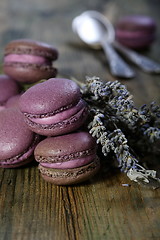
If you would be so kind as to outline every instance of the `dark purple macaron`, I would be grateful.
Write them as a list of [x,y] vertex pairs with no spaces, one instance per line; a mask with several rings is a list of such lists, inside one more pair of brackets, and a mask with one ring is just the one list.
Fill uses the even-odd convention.
[[53,61],[55,61],[58,57],[58,53],[57,49],[47,44],[40,42],[27,39],[20,39],[18,40],[14,40],[7,44],[5,48],[5,52],[3,68],[5,73],[15,79],[16,81],[26,83],[31,83],[36,82],[42,79],[48,79],[51,77],[55,77],[57,73],[57,71],[52,65]]
[[4,106],[8,100],[10,98],[15,95],[16,95],[20,92],[20,88],[18,84],[12,79],[8,76],[4,75],[0,75],[0,109],[4,109]]
[[52,78],[44,82],[35,85],[30,88],[21,96],[19,101],[20,105],[20,109],[25,116],[25,120],[30,129],[35,132],[41,135],[49,136],[53,136],[60,135],[76,130],[83,125],[88,115],[88,107],[84,100],[81,98],[81,94],[80,89],[76,83],[68,79],[56,78]]
[[78,183],[86,180],[96,174],[100,167],[99,159],[96,154],[96,143],[94,138],[87,132],[76,132],[60,136],[47,138],[39,143],[35,149],[34,153],[36,161],[40,162],[39,163],[39,169],[42,176],[45,180],[58,185],[66,185]]
[[131,16],[126,16],[121,18],[116,25],[115,29],[116,33],[116,39],[122,44],[130,48],[138,49],[148,47],[155,39],[156,25],[155,20],[148,16],[134,15],[129,15]]
[[3,168],[13,168],[21,166],[33,160],[34,159],[30,157],[33,153],[35,147],[39,141],[39,136],[28,129],[24,121],[24,119],[22,113],[15,108],[9,108],[0,112],[0,167]]

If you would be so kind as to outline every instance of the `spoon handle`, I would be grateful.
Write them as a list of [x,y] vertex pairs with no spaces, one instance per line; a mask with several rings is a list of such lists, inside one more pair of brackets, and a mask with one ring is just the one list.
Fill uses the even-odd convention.
[[135,75],[134,71],[130,68],[128,64],[124,62],[124,60],[119,56],[110,43],[107,42],[105,38],[104,40],[101,41],[101,43],[105,53],[108,60],[109,66],[110,66],[110,70],[112,74],[113,75],[117,77],[126,78],[131,78],[135,76]]
[[117,42],[115,42],[114,41],[113,46],[126,57],[139,67],[144,71],[150,73],[160,73],[160,64],[150,59],[145,56],[143,56],[138,53],[123,46]]

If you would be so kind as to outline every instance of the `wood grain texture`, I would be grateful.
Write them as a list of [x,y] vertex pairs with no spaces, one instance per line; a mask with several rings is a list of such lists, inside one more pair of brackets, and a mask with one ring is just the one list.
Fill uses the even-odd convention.
[[[160,239],[160,194],[159,190],[153,190],[142,187],[130,181],[125,175],[118,172],[108,171],[107,166],[101,169],[101,172],[87,182],[80,185],[69,187],[54,186],[46,182],[40,177],[36,164],[33,164],[24,168],[14,169],[0,169],[0,240],[93,240],[143,240]],[[72,32],[71,27],[72,19],[83,11],[93,9],[103,12],[114,24],[120,16],[134,13],[148,15],[154,17],[158,25],[157,30],[157,39],[153,46],[143,53],[160,62],[160,18],[159,14],[160,6],[160,1],[156,0],[149,1],[141,0],[128,1],[126,0],[87,0],[60,0],[56,1],[48,0],[0,0],[0,57],[3,58],[3,50],[6,44],[11,40],[19,38],[30,38],[46,42],[54,45],[58,48],[60,55],[59,60],[54,64],[59,70],[59,76],[74,78],[85,82],[85,75],[91,76],[95,75],[100,77],[104,80],[115,80],[110,74],[106,60],[102,51],[96,52],[82,44]],[[160,76],[145,74],[134,66],[131,66],[136,70],[137,74],[136,78],[128,81],[121,79],[121,82],[125,84],[133,95],[137,106],[150,102],[154,100],[160,103]],[[123,183],[131,184],[131,187],[122,187]]]

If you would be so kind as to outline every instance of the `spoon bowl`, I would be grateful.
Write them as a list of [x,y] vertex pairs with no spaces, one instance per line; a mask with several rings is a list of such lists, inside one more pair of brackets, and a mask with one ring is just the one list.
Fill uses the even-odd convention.
[[[115,37],[115,33],[114,29],[112,25],[107,19],[103,19],[102,15],[99,13],[95,11],[87,11],[82,14],[74,19],[72,23],[72,27],[73,31],[77,33],[83,42],[84,42],[96,49],[102,48],[101,44],[101,40],[104,38],[107,39],[108,42],[111,43],[114,41]],[[96,20],[100,18],[101,16],[101,21],[98,21]],[[88,31],[89,29],[89,33],[87,34],[86,34]],[[94,18],[91,16],[94,15]],[[107,27],[106,25],[107,22]]]
[[[114,39],[114,30],[111,24],[112,23],[108,23],[108,27],[106,29],[106,25],[102,22],[97,20],[98,17],[99,19],[99,13],[98,13],[94,11],[87,11],[74,19],[72,23],[72,27],[74,32],[78,35],[81,40],[91,47],[95,49],[103,48],[107,58],[110,69],[111,72],[113,76],[125,78],[131,78],[135,76],[134,72],[129,66],[117,53],[112,46],[111,43]],[[94,17],[91,16],[94,14]]]
[[[115,32],[113,26],[109,20],[104,16],[100,13],[96,11],[87,11],[83,13],[78,17],[73,20],[73,26],[72,24],[73,29],[79,36],[83,41],[94,48],[100,48],[102,45],[104,49],[106,52],[106,46],[104,46],[108,43],[102,42],[102,39],[107,42],[115,48],[119,52],[125,57],[127,58],[145,72],[150,73],[160,73],[160,64],[152,60],[147,57],[140,54],[126,47],[121,45],[120,43],[115,41]],[[113,50],[112,53],[113,55]]]

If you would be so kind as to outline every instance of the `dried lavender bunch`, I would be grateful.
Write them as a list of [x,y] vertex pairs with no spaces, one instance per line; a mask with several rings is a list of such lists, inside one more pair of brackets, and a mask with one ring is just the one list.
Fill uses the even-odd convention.
[[156,143],[154,142],[160,141],[160,131],[159,127],[160,123],[160,108],[153,103],[152,102],[149,108],[144,104],[139,110],[135,107],[132,99],[132,95],[129,92],[124,85],[117,81],[111,82],[110,81],[105,83],[97,77],[86,77],[86,84],[82,87],[82,92],[85,99],[91,106],[96,107],[111,115],[115,117],[117,124],[120,128],[124,129],[128,128],[131,133],[136,135],[135,142],[139,139],[144,139],[146,145],[148,145],[147,150],[153,151],[152,145]]
[[155,102],[151,102],[150,106],[148,108],[145,103],[139,110],[139,114],[141,115],[145,115],[149,117],[150,117],[150,122],[152,122],[152,124],[156,127],[160,127],[160,107],[156,105],[156,103]]
[[159,186],[160,184],[160,179],[156,177],[156,171],[152,170],[148,170],[143,167],[139,164],[138,165],[138,160],[131,154],[130,149],[130,148],[127,143],[127,140],[121,129],[116,128],[116,126],[114,123],[115,129],[112,130],[112,131],[105,126],[108,126],[105,122],[106,119],[104,113],[96,109],[97,110],[92,110],[94,111],[94,115],[93,120],[89,123],[88,127],[90,130],[91,135],[97,139],[97,143],[102,145],[102,152],[106,157],[109,152],[113,152],[116,157],[118,161],[118,164],[121,170],[121,171],[125,172],[130,179],[136,182],[145,184],[149,184],[155,188]]

